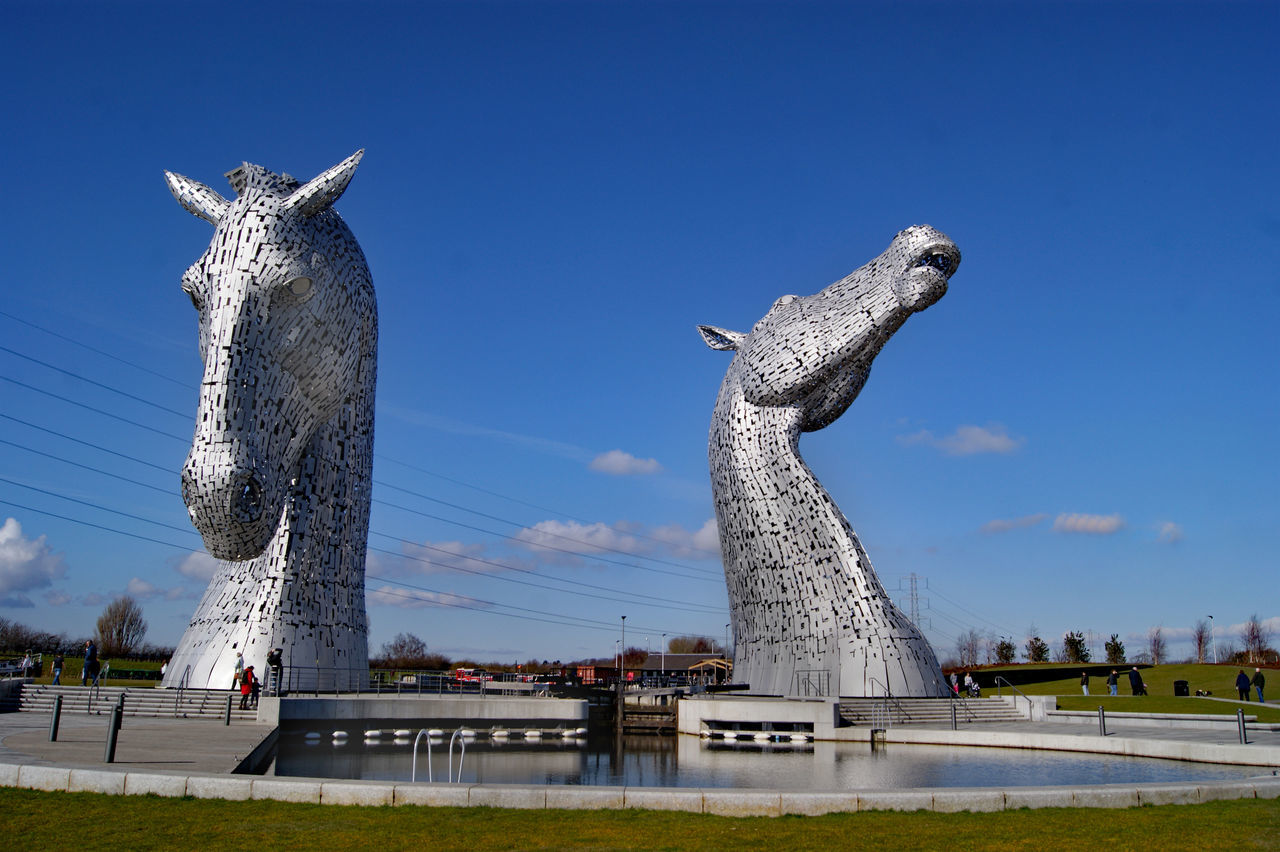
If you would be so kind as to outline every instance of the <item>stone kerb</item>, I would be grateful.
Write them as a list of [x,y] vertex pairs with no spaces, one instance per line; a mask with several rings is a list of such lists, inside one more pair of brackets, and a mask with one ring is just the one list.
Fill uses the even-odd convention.
[[1119,808],[1147,805],[1190,804],[1227,799],[1280,798],[1280,776],[1195,784],[1183,782],[1016,788],[949,788],[807,793],[771,790],[712,788],[569,787],[526,785],[397,784],[365,781],[338,781],[310,778],[253,778],[215,775],[178,775],[26,765],[0,764],[0,786],[52,791],[242,800],[251,799],[320,804],[379,806],[485,806],[524,809],[635,809],[672,810],[732,816],[818,815],[828,813],[873,810],[952,812],[987,812],[1038,807]]

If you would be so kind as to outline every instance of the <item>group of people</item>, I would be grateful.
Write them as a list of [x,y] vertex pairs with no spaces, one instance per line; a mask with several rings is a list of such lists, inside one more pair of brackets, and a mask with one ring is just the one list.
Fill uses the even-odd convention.
[[[963,686],[966,694],[972,697],[981,697],[980,687],[973,678],[970,672],[966,671],[963,678]],[[961,683],[956,673],[952,672],[950,676],[950,682],[952,691],[956,696],[960,696]]]
[[[262,686],[261,681],[255,673],[252,665],[245,665],[242,651],[237,653],[232,689],[239,689],[241,696],[240,709],[249,709],[257,707]],[[275,648],[267,655],[267,664],[274,677],[278,692],[283,663],[283,649]]]
[[[1138,669],[1135,665],[1128,673],[1128,677],[1133,695],[1147,695],[1146,686]],[[1117,669],[1112,669],[1106,680],[1109,696],[1117,696],[1120,676]],[[1080,684],[1084,695],[1090,695],[1089,687],[1090,677],[1088,672],[1084,671],[1081,676]]]
[[1258,703],[1265,703],[1264,694],[1265,679],[1259,667],[1256,667],[1254,676],[1251,680],[1244,669],[1240,670],[1236,680],[1236,687],[1238,691],[1240,700],[1249,701],[1249,692],[1251,685],[1256,691]]

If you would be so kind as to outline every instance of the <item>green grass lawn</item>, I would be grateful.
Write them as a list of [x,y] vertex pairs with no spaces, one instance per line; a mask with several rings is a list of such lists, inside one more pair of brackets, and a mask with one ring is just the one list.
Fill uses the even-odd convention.
[[[1241,667],[1235,666],[1190,663],[1155,666],[1139,670],[1148,688],[1149,697],[1172,696],[1174,680],[1186,680],[1193,697],[1196,690],[1209,690],[1215,697],[1237,698],[1234,682]],[[1080,695],[1080,666],[1065,664],[1039,664],[1035,668],[1060,670],[1062,678],[1034,684],[1021,685],[1017,688],[1028,695]],[[993,682],[994,676],[1002,673],[1002,668],[991,667],[974,670],[984,688],[984,694],[989,694],[994,690],[987,685]],[[1264,669],[1264,673],[1273,684],[1270,691],[1280,694],[1280,669]],[[1120,692],[1127,695],[1130,690],[1126,674],[1130,666],[1121,664],[1114,666],[1120,674]],[[1106,693],[1105,677],[1093,676],[1090,680],[1090,690],[1094,695]],[[1247,674],[1252,678],[1253,668],[1247,667]],[[1012,669],[1025,669],[1029,666],[1017,666]],[[1088,664],[1091,669],[1095,664]]]
[[1235,718],[1237,708],[1244,708],[1246,715],[1256,715],[1259,722],[1280,723],[1280,707],[1239,703],[1229,703],[1194,697],[1133,696],[1123,695],[1114,697],[1089,695],[1058,696],[1057,705],[1059,710],[1096,711],[1101,704],[1107,712],[1127,712],[1220,715]]
[[360,807],[307,805],[265,801],[242,802],[53,793],[0,788],[0,809],[9,846],[19,849],[252,850],[441,849],[474,851],[495,849],[824,850],[849,848],[1042,850],[1099,847],[1124,850],[1232,849],[1280,849],[1280,800],[1249,800],[1126,809],[1045,809],[976,814],[870,812],[813,817],[735,818],[656,811],[532,811],[480,808]]

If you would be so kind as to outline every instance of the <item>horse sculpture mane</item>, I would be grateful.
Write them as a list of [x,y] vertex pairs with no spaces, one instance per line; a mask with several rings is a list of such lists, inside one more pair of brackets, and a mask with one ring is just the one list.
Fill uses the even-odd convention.
[[175,652],[163,685],[230,687],[238,653],[261,674],[269,651],[282,647],[287,687],[344,688],[365,681],[368,665],[364,578],[371,486],[377,334],[376,301],[368,268],[358,244],[332,205],[344,192],[363,154],[362,150],[305,184],[248,162],[227,174],[237,197],[230,202],[201,182],[165,172],[172,194],[187,210],[216,226],[209,248],[184,274],[181,285],[199,314],[199,345],[204,367],[193,443],[182,472],[182,497],[209,553],[219,560],[216,572]]
[[799,435],[831,424],[848,408],[866,382],[873,358],[910,315],[939,300],[961,257],[952,241],[926,225],[902,231],[882,255],[812,297],[782,296],[748,334],[703,325],[698,328],[709,347],[736,351],[719,392],[711,423],[708,450],[716,513],[735,637],[734,677],[757,693],[792,695],[944,695],[941,669],[928,642],[888,598],[851,526],[799,454]]

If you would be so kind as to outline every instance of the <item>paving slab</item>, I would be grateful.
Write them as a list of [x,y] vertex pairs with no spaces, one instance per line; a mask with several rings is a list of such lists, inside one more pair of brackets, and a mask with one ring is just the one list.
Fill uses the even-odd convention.
[[241,776],[219,776],[195,775],[188,777],[187,794],[196,798],[206,799],[247,800],[251,798],[253,778]]
[[707,788],[703,792],[703,812],[726,816],[781,816],[781,791],[759,791],[736,789]]
[[418,784],[395,784],[393,804],[398,805],[412,805],[428,807],[467,807],[470,803],[470,785],[417,783]]
[[148,772],[130,772],[125,775],[125,787],[124,791],[126,795],[143,795],[150,794],[169,797],[180,797],[186,795],[186,775],[172,775]]
[[82,769],[71,769],[69,775],[67,792],[90,792],[114,795],[124,795],[126,774],[118,771]]
[[252,781],[251,799],[266,799],[290,802],[320,804],[322,781],[314,779],[281,779],[257,778]]
[[595,787],[548,785],[546,792],[546,807],[558,809],[621,809],[624,804],[624,790],[620,787]]
[[377,783],[344,781],[321,783],[320,804],[329,804],[373,806],[389,806],[393,804],[395,785],[390,783]]
[[626,787],[624,791],[624,808],[683,811],[701,813],[703,809],[703,791],[695,788],[658,788]]

